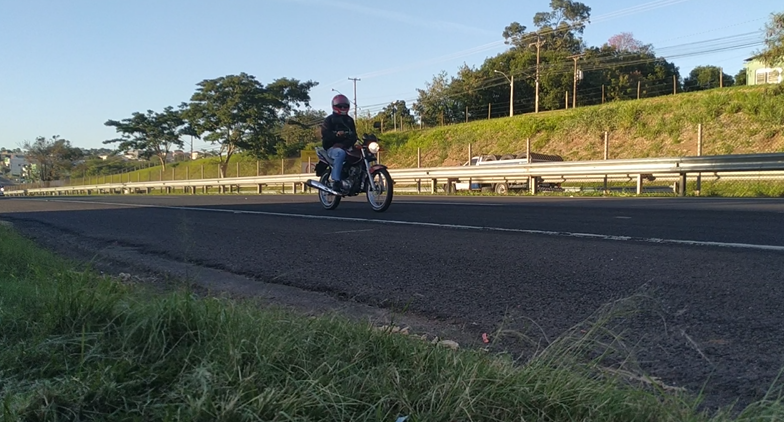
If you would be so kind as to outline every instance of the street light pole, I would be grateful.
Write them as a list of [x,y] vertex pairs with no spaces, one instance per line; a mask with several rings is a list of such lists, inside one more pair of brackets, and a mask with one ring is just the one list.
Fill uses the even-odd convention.
[[540,54],[540,48],[544,42],[544,40],[541,40],[539,32],[537,34],[537,42],[528,44],[530,46],[536,46],[537,55],[536,60],[535,93],[535,113],[538,113],[539,109],[539,76]]
[[514,75],[511,76],[511,80],[509,76],[508,76],[503,72],[496,70],[493,72],[498,73],[503,75],[510,83],[510,95],[509,116],[512,117],[513,115],[513,105],[514,83]]
[[572,108],[576,108],[576,101],[577,93],[576,95],[577,88],[577,84],[579,77],[578,78],[577,62],[582,55],[583,54],[577,54],[569,57],[574,60],[574,67],[573,88],[572,99],[573,105],[572,103]]

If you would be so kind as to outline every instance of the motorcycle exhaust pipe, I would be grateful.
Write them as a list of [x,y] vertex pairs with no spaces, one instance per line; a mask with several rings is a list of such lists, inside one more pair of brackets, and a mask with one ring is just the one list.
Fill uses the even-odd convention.
[[326,192],[336,196],[342,196],[342,194],[325,185],[318,181],[310,180],[310,179],[305,182],[306,186],[307,185]]

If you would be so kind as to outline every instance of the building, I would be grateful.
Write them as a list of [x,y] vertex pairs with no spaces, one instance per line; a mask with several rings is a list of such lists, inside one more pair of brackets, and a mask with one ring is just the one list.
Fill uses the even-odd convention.
[[10,175],[13,177],[19,177],[26,176],[27,170],[26,172],[25,166],[28,164],[26,158],[22,155],[15,155],[9,159]]
[[767,65],[760,60],[758,55],[745,60],[745,64],[747,79],[747,85],[777,84],[784,82],[784,58],[771,65]]

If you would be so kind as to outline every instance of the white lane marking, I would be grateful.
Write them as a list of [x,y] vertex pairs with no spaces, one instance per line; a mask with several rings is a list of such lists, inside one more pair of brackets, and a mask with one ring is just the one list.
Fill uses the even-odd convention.
[[484,203],[455,202],[433,202],[411,201],[395,201],[395,203],[409,204],[420,205],[447,205],[454,206],[452,205],[463,206],[504,206],[504,204]]
[[340,234],[353,233],[366,232],[373,231],[373,229],[366,229],[362,230],[354,230],[340,231],[328,233],[326,234]]
[[593,239],[598,240],[608,240],[640,242],[662,244],[676,244],[694,246],[711,246],[784,252],[784,246],[738,243],[651,238],[583,233],[494,227],[422,222],[397,220],[388,220],[368,218],[345,217],[258,211],[253,211],[192,207],[118,203],[94,201],[82,201],[49,199],[53,201],[72,203],[81,203],[147,208],[216,212],[239,214],[261,215],[322,220],[343,221],[401,225],[480,231],[505,232]]

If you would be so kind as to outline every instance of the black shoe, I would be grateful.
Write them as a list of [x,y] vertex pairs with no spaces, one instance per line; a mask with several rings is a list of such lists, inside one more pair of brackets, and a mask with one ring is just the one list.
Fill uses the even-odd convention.
[[343,193],[343,186],[341,181],[334,181],[333,179],[332,184],[332,186],[331,186],[333,190],[339,193]]

